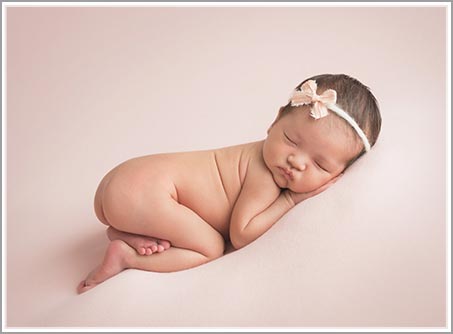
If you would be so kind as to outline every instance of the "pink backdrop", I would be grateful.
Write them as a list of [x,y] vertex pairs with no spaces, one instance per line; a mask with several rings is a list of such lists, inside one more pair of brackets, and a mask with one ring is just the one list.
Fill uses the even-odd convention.
[[[446,326],[446,7],[388,8],[312,8],[90,8],[8,7],[6,12],[7,110],[7,220],[3,226],[7,233],[6,325],[10,327],[94,326],[109,327],[210,326],[347,327],[441,327]],[[280,106],[286,103],[292,89],[306,77],[323,73],[347,73],[367,84],[379,99],[384,123],[378,144],[329,191],[296,207],[260,239],[245,248],[197,269],[167,275],[129,270],[82,296],[75,295],[76,284],[101,260],[107,242],[103,225],[97,222],[92,207],[93,195],[102,176],[115,165],[131,157],[159,152],[182,151],[220,147],[263,139]]]

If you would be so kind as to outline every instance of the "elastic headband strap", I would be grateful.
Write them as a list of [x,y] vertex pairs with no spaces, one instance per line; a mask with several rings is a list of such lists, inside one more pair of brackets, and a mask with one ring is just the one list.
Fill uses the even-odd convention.
[[347,113],[336,105],[327,105],[328,109],[332,111],[340,117],[347,121],[356,132],[364,144],[365,150],[367,152],[369,151],[371,147],[369,142],[364,132],[363,131],[352,117]]

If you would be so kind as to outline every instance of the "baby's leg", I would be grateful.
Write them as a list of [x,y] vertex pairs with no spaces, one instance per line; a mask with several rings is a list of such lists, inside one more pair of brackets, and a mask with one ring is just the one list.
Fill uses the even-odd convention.
[[96,215],[103,224],[110,226],[107,230],[107,234],[110,240],[115,240],[119,239],[124,241],[134,248],[141,255],[150,255],[156,252],[161,252],[168,249],[171,245],[169,241],[157,239],[150,236],[146,236],[128,233],[117,230],[112,227],[105,216],[102,201],[105,191],[118,168],[118,166],[108,173],[102,180],[95,194],[94,205]]
[[194,267],[210,261],[223,255],[225,244],[222,235],[190,209],[180,204],[161,189],[149,189],[147,193],[142,193],[137,197],[127,191],[129,189],[120,187],[112,191],[107,190],[104,195],[102,205],[111,226],[118,230],[141,235],[151,235],[160,239],[170,240],[172,247],[162,253],[158,253],[149,257],[145,257],[130,253],[131,248],[125,243],[119,240],[112,241],[102,264],[91,273],[79,286],[78,292],[83,292],[91,288],[127,268],[133,268],[159,272],[170,272],[182,270]]
[[123,240],[114,240],[109,244],[102,264],[92,271],[85,280],[80,283],[77,289],[77,293],[83,293],[126,269],[138,269],[156,272],[171,272],[186,269],[197,266],[207,261],[205,256],[195,251],[174,247],[172,247],[166,251],[149,257],[138,255],[136,251],[128,245]]

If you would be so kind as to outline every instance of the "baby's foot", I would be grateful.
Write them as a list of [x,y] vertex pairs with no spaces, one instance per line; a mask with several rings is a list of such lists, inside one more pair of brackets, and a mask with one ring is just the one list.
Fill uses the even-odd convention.
[[146,236],[128,233],[117,230],[110,226],[107,231],[110,240],[122,240],[132,247],[141,255],[150,255],[157,252],[162,252],[170,247],[171,245],[169,241]]
[[134,250],[130,247],[124,242],[120,240],[115,240],[110,243],[108,247],[103,261],[101,265],[95,269],[78,285],[77,290],[78,294],[85,292],[90,289],[102,282],[115,275],[127,268],[127,257],[134,254]]

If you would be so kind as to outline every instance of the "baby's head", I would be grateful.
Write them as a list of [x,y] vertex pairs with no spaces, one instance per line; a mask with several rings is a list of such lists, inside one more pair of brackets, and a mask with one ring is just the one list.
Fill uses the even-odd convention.
[[381,118],[377,101],[368,88],[357,80],[343,74],[336,75],[326,74],[308,78],[296,87],[287,105],[281,108],[276,119],[268,131],[268,136],[264,142],[263,157],[267,166],[273,174],[275,182],[282,188],[286,188],[299,193],[309,192],[318,188],[340,174],[376,143],[381,127]]

